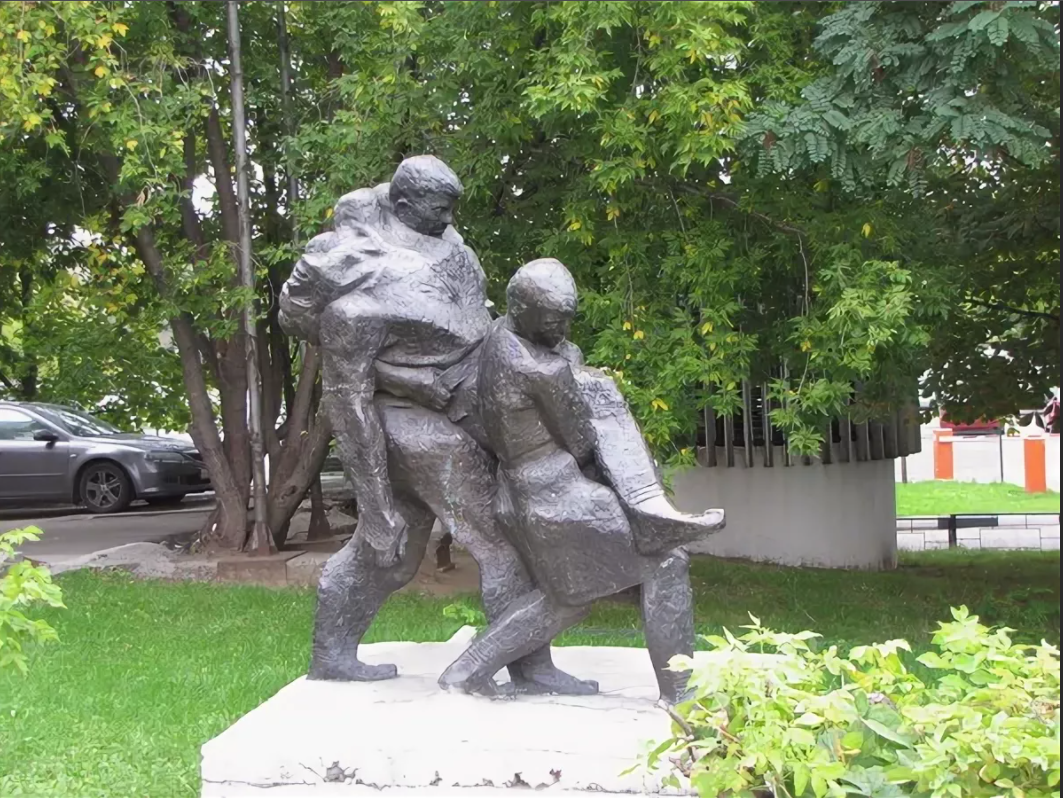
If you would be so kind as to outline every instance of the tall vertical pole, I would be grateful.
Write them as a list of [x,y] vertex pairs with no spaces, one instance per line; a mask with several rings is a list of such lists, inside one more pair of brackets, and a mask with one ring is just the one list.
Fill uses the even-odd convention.
[[246,360],[253,483],[253,527],[248,549],[257,554],[267,554],[275,550],[267,519],[267,495],[261,409],[261,387],[257,353],[258,349],[253,297],[255,278],[252,262],[249,171],[246,132],[238,0],[227,0],[228,41],[229,45],[232,111],[238,200],[239,230],[239,281],[242,288],[249,289],[250,296],[243,309],[243,324],[247,342]]
[[287,139],[285,150],[287,189],[287,209],[292,228],[292,240],[295,245],[299,245],[299,236],[294,216],[294,207],[298,197],[298,182],[296,174],[294,152],[291,141],[294,130],[291,103],[291,87],[289,42],[286,21],[285,5],[283,0],[277,0],[278,47],[279,51],[282,109],[284,128]]

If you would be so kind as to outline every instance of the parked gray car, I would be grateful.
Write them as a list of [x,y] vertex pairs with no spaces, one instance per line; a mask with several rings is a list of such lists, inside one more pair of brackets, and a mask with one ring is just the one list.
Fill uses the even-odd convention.
[[65,503],[82,504],[92,513],[110,513],[122,511],[137,498],[152,504],[178,503],[185,495],[210,490],[210,482],[199,452],[181,439],[124,432],[84,412],[57,405],[0,401],[0,504]]

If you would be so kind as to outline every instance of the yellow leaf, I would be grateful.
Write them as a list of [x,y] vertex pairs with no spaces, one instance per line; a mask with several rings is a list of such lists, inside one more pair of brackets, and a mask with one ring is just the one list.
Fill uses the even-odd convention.
[[325,215],[326,219],[332,218],[332,217],[334,213],[334,209],[330,207],[326,211]]
[[801,342],[800,348],[802,352],[807,352],[812,349],[812,343],[807,339]]
[[573,220],[568,226],[568,231],[576,231],[582,228],[582,223],[578,220]]
[[128,30],[128,25],[119,22],[112,25],[112,29],[116,32],[121,36],[125,36]]
[[633,334],[633,338],[636,340],[640,340],[644,339],[645,335],[644,331],[640,330],[636,330]]
[[24,30],[19,30],[16,34],[16,38],[20,41],[25,43],[29,41],[31,37],[28,31]]
[[630,321],[624,321],[622,326],[624,330],[629,330],[633,327]]
[[610,206],[607,210],[607,220],[610,221],[620,216],[620,211],[618,208]]
[[705,335],[713,331],[714,326],[712,322],[705,322],[701,328],[701,334]]
[[106,67],[102,65],[100,65],[94,70],[94,74],[98,77],[102,78],[108,74],[108,71]]
[[830,184],[828,180],[824,179],[817,181],[814,185],[814,190],[820,193],[826,192],[829,188]]
[[651,407],[656,410],[662,410],[667,411],[669,408],[668,404],[659,398],[655,398],[651,403]]
[[109,34],[104,34],[99,37],[98,38],[96,43],[99,48],[104,49],[109,47],[113,40],[112,36]]
[[656,110],[652,110],[648,116],[648,120],[652,125],[656,120],[660,118],[660,114]]
[[36,113],[31,113],[25,117],[23,126],[26,131],[31,130],[37,126],[42,122],[42,117]]
[[717,344],[714,342],[710,342],[708,345],[710,352],[714,352],[717,348]]
[[861,230],[864,237],[868,238],[872,235],[873,229],[872,225],[870,223],[866,223],[862,226]]
[[131,151],[135,150],[139,143],[134,139],[129,139],[125,143],[126,148]]

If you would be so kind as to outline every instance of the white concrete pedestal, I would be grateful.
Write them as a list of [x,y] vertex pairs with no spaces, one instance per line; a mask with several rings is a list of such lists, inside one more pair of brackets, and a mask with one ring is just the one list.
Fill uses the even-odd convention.
[[646,649],[574,647],[554,649],[556,664],[573,674],[600,681],[601,695],[583,698],[550,696],[495,700],[442,691],[435,680],[466,646],[474,631],[466,627],[445,644],[385,643],[361,647],[366,662],[395,662],[401,677],[377,683],[336,683],[296,680],[202,748],[202,795],[206,798],[249,796],[337,796],[370,794],[446,796],[451,795],[511,795],[529,787],[553,794],[658,794],[660,774],[619,774],[637,763],[650,741],[659,742],[669,736],[670,720],[655,704],[658,693]]

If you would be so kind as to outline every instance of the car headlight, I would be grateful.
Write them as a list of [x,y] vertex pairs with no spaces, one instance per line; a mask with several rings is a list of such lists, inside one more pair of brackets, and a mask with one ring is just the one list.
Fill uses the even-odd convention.
[[147,459],[158,462],[164,462],[179,463],[185,461],[185,457],[179,452],[162,450],[148,452]]

